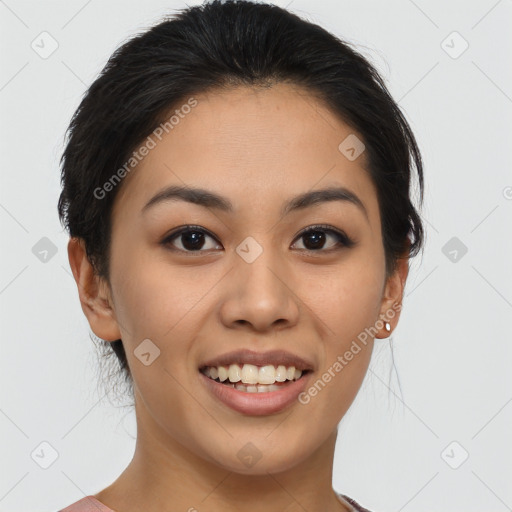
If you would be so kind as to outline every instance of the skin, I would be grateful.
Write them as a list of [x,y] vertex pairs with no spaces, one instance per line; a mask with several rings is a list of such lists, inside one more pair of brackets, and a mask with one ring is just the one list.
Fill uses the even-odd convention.
[[[346,351],[358,335],[402,302],[409,261],[405,253],[395,273],[386,279],[380,216],[375,188],[365,168],[365,154],[350,162],[337,147],[353,130],[305,91],[284,83],[265,89],[237,88],[197,95],[198,105],[175,126],[123,182],[113,206],[110,283],[95,275],[80,240],[71,239],[68,246],[69,261],[78,287],[81,304],[94,334],[107,341],[122,339],[133,376],[138,434],[134,458],[118,479],[94,497],[118,512],[196,510],[231,512],[243,506],[246,511],[322,512],[349,509],[335,497],[332,487],[332,466],[338,424],[357,395],[368,367],[374,341],[372,335],[356,356],[306,406],[297,402],[282,412],[256,417],[235,412],[211,396],[199,380],[198,366],[205,360],[241,347],[261,351],[284,348],[314,363],[313,383]],[[142,207],[161,189],[171,184],[203,187],[225,196],[234,204],[234,215],[181,201],[161,203],[141,214]],[[327,202],[280,217],[279,211],[284,201],[301,193],[331,185],[342,185],[353,191],[362,201],[369,217],[349,202]],[[327,232],[324,245],[311,251],[311,238],[297,237],[301,230],[317,223],[330,224],[358,242],[352,247],[337,246],[335,237]],[[166,246],[161,243],[173,228],[188,224],[199,225],[215,236],[205,236],[202,252],[187,251],[180,235]],[[234,250],[249,235],[263,247],[263,253],[249,265]],[[148,337],[162,351],[150,366],[144,366],[133,352]],[[262,458],[250,468],[243,466],[236,453],[250,441],[258,448]],[[396,328],[400,310],[389,321],[392,329]],[[381,328],[374,337],[387,338],[390,334]]]

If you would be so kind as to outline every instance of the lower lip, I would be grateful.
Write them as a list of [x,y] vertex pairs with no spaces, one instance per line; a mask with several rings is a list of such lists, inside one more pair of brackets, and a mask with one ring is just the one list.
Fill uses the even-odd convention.
[[295,381],[291,381],[279,390],[259,393],[252,393],[241,391],[224,384],[217,382],[212,379],[199,372],[200,378],[205,384],[208,390],[219,400],[232,409],[243,414],[252,415],[266,415],[276,413],[285,409],[295,402],[298,402],[298,396],[304,389],[309,376],[309,372],[305,374],[299,379]]

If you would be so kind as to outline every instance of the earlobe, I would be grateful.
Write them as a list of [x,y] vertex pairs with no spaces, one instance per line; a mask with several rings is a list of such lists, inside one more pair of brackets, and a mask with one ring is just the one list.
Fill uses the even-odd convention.
[[71,237],[68,243],[68,256],[69,262],[78,290],[79,297],[82,309],[94,334],[100,338],[107,341],[114,341],[122,338],[116,319],[108,283],[96,273],[86,254],[85,243],[83,239]]
[[409,264],[408,247],[403,256],[397,260],[397,266],[394,273],[388,278],[383,296],[379,319],[383,326],[376,338],[388,338],[397,325],[399,319],[402,306],[403,295],[409,269]]

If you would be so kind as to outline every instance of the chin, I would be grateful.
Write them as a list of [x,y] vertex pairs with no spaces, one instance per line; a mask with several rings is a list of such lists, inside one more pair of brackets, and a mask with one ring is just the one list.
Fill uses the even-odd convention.
[[[226,442],[220,444],[221,449],[212,451],[210,446],[207,454],[203,452],[203,457],[224,470],[243,475],[261,476],[288,471],[301,463],[314,453],[315,448],[308,449],[303,442],[299,445],[287,443],[282,438],[277,446],[264,438],[259,440],[239,442],[232,442],[233,450],[228,450]],[[246,439],[250,439],[249,435]]]

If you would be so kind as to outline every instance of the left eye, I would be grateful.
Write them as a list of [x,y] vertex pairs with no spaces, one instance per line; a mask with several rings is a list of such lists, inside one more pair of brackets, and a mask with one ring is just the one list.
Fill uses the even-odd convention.
[[303,249],[313,252],[317,251],[321,249],[327,238],[325,234],[328,233],[328,235],[335,239],[336,243],[325,251],[340,249],[343,247],[351,247],[356,243],[346,235],[339,231],[326,226],[319,225],[310,227],[303,231],[298,237],[300,239],[308,239],[313,248],[307,248]]
[[[317,253],[319,249],[324,249],[324,245],[329,236],[333,238],[335,242],[331,247],[326,249],[326,251],[334,250],[352,246],[356,243],[343,233],[331,228],[327,226],[311,226],[298,235],[297,239],[308,239],[307,245],[311,246],[298,249]],[[178,250],[184,252],[205,252],[200,250],[205,248],[205,237],[215,240],[216,239],[202,228],[192,226],[188,226],[165,238],[161,243],[165,246],[171,245],[173,250]],[[174,244],[175,239],[179,242],[182,247],[176,247]],[[206,247],[206,249],[215,249],[215,243],[213,247]],[[223,248],[219,243],[218,248]]]

